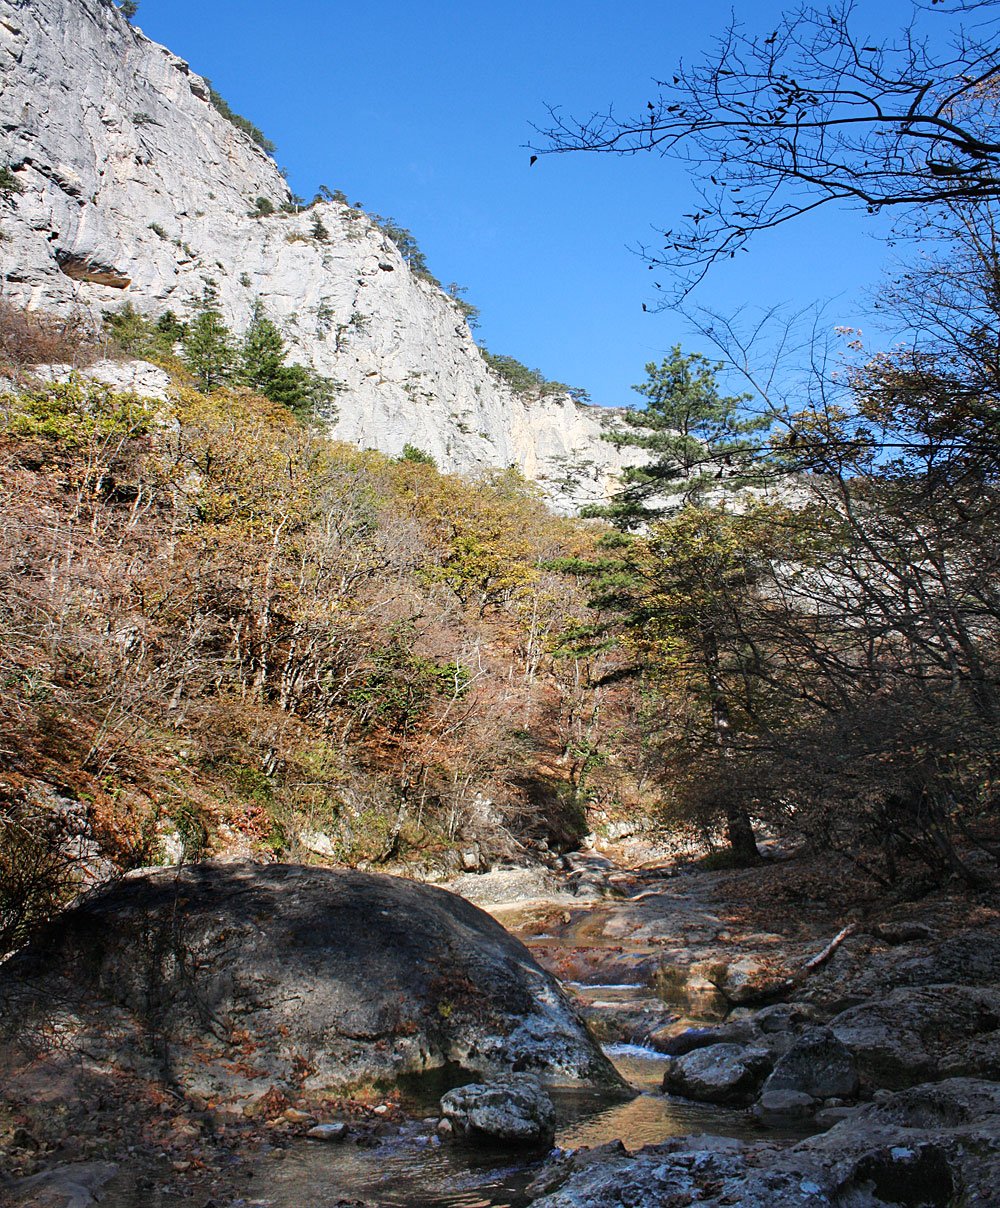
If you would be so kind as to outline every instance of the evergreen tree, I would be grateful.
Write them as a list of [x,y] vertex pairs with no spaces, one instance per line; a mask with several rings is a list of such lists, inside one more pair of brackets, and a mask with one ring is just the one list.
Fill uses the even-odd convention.
[[255,304],[252,320],[241,343],[238,373],[240,383],[274,401],[273,395],[285,366],[286,353],[284,340],[278,328],[268,317],[259,298]]
[[167,310],[156,322],[155,327],[168,351],[173,352],[176,345],[185,339],[186,327],[171,310]]
[[104,312],[103,321],[104,332],[122,353],[134,357],[154,360],[172,357],[178,342],[183,340],[186,328],[171,311],[167,311],[155,321],[135,309],[131,303],[126,303],[120,310],[112,312]]
[[329,381],[306,367],[298,364],[286,364],[287,351],[284,340],[276,324],[268,318],[260,300],[255,305],[253,317],[241,343],[237,379],[240,383],[301,416],[309,414],[316,408],[332,400],[332,387]]
[[138,311],[129,301],[117,312],[103,312],[103,327],[105,332],[122,352],[131,356],[143,356],[149,352],[152,332],[152,325],[149,319]]
[[220,312],[208,305],[188,325],[183,338],[184,360],[195,376],[197,388],[204,393],[208,393],[231,381],[237,360],[232,334],[223,321]]
[[[738,663],[739,636],[732,633],[731,617],[754,592],[750,559],[741,559],[731,531],[732,518],[716,496],[728,490],[763,483],[770,470],[760,436],[771,424],[767,417],[746,417],[740,413],[749,396],[723,396],[715,379],[720,367],[699,354],[685,355],[676,345],[664,360],[646,364],[647,380],[634,389],[648,400],[645,409],[625,413],[625,427],[609,437],[615,445],[648,450],[651,462],[625,470],[623,487],[608,505],[590,509],[590,514],[608,517],[623,533],[612,534],[601,543],[607,556],[595,561],[565,561],[560,568],[592,580],[589,604],[602,618],[596,625],[581,625],[564,635],[563,649],[579,653],[620,642],[632,653],[632,665],[619,674],[643,675],[652,683],[662,679],[665,667],[705,704],[698,720],[701,748],[712,753],[717,784],[729,782],[734,733],[740,713],[733,696],[732,663]],[[737,793],[720,792],[715,802],[735,858],[746,864],[759,857],[749,812]],[[640,537],[627,532],[642,529]]]
[[607,437],[615,446],[648,450],[653,458],[645,465],[625,469],[622,488],[608,506],[592,509],[591,513],[608,517],[625,530],[639,527],[666,511],[672,495],[678,504],[701,502],[712,488],[732,489],[761,482],[764,476],[759,435],[771,425],[768,417],[745,416],[740,412],[750,396],[727,396],[720,392],[715,376],[721,368],[699,354],[685,355],[676,345],[665,359],[645,365],[647,380],[633,389],[647,400],[645,408],[626,412],[623,418],[626,427]]

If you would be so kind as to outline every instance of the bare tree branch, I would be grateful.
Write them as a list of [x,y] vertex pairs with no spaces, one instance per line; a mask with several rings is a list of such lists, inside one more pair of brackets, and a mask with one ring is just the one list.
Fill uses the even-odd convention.
[[[612,109],[582,120],[566,117],[553,108],[538,151],[548,153],[586,151],[625,155],[651,152],[680,161],[693,176],[701,202],[678,225],[662,232],[662,248],[646,253],[650,263],[677,271],[685,293],[715,262],[743,251],[754,233],[779,227],[833,201],[856,202],[873,214],[889,206],[901,211],[947,206],[959,202],[992,202],[1000,198],[1000,16],[995,15],[1000,0],[965,0],[937,5],[914,4],[911,21],[893,41],[871,42],[856,33],[855,4],[846,1],[824,8],[802,7],[792,11],[769,35],[750,34],[734,21],[703,60],[659,82],[644,114],[620,119]],[[952,17],[949,30],[942,30],[938,14]]]

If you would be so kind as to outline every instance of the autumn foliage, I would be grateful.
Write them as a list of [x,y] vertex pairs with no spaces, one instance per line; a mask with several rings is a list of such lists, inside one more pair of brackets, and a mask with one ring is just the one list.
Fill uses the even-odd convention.
[[463,845],[484,860],[537,841],[573,842],[586,826],[577,752],[628,726],[626,716],[602,715],[609,693],[588,694],[591,671],[578,660],[553,657],[554,638],[583,602],[577,585],[546,566],[592,540],[585,527],[554,517],[516,471],[491,472],[475,483],[442,474],[432,466],[337,445],[278,405],[242,389],[204,395],[180,386],[167,401],[136,399],[86,379],[65,384],[33,386],[0,398],[0,681],[0,752],[8,801],[21,808],[47,786],[87,806],[90,834],[119,868],[157,862],[169,846],[191,859],[220,850],[381,863],[405,857],[441,862]]

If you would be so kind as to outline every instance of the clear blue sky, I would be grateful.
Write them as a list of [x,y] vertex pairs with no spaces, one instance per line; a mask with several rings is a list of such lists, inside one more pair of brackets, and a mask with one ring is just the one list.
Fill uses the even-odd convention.
[[[254,120],[278,146],[276,157],[295,192],[309,198],[322,183],[411,229],[438,279],[468,286],[467,299],[482,308],[481,338],[493,351],[511,354],[553,378],[588,388],[596,402],[611,406],[639,399],[628,387],[642,380],[644,362],[661,356],[675,341],[696,352],[702,344],[676,312],[642,313],[641,304],[657,301],[646,266],[629,247],[652,239],[654,226],[669,226],[692,200],[688,182],[679,166],[651,157],[548,156],[528,169],[531,123],[544,123],[547,103],[581,114],[613,104],[624,113],[641,109],[651,94],[651,81],[668,73],[680,57],[694,57],[729,20],[730,2],[599,3],[594,0],[505,0],[487,5],[438,0],[384,0],[378,4],[329,0],[141,0],[135,23],[209,77],[235,110]],[[803,306],[830,298],[829,323],[862,324],[867,291],[876,283],[887,252],[875,236],[885,229],[860,213],[830,213],[757,241],[751,254],[715,273],[694,299],[729,312],[742,304]],[[862,9],[885,30],[904,17],[909,6],[898,0],[867,0]],[[740,18],[755,28],[772,27],[782,4],[753,0],[739,5]]]

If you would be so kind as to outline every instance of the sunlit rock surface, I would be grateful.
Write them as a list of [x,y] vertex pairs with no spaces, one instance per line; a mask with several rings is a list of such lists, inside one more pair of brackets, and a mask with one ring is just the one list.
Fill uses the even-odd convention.
[[[190,315],[209,290],[234,330],[245,330],[257,298],[280,325],[296,358],[336,382],[335,411],[328,416],[336,437],[397,456],[408,443],[433,455],[443,470],[468,473],[516,464],[563,511],[605,497],[623,463],[623,454],[602,438],[610,413],[557,395],[531,400],[511,390],[488,369],[455,302],[435,284],[411,272],[393,243],[362,214],[333,201],[299,212],[280,213],[290,193],[274,162],[212,107],[207,83],[171,52],[147,39],[103,0],[0,0],[0,162],[10,166],[24,191],[2,202],[4,297],[13,302],[65,313],[80,310],[94,315],[130,303],[143,312]],[[260,197],[280,211],[268,217],[250,217]]]

